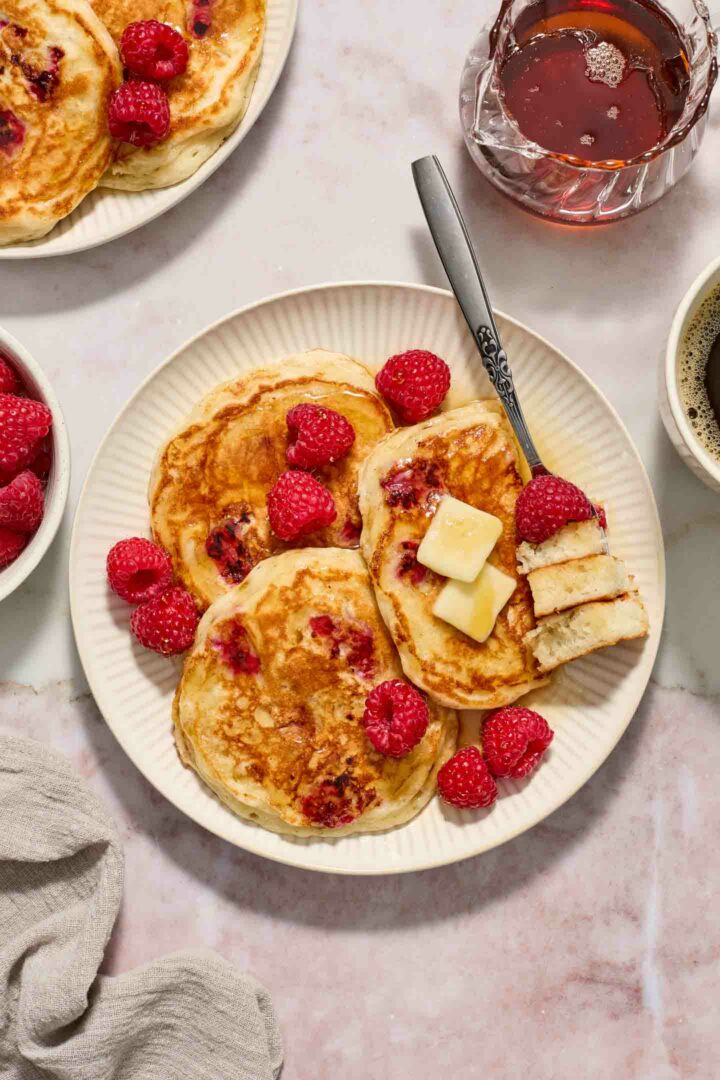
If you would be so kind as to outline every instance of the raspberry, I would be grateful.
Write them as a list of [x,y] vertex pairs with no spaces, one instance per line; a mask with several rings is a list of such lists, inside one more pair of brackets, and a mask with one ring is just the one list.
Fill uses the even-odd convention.
[[153,83],[133,80],[122,85],[113,93],[110,99],[108,115],[108,124],[110,132],[113,137],[138,147],[149,147],[161,141],[168,133],[170,126],[170,110],[167,95],[161,87]]
[[52,464],[52,457],[49,450],[41,448],[29,463],[29,467],[34,474],[41,480],[47,480]]
[[444,801],[456,807],[474,809],[489,807],[495,802],[498,793],[496,784],[481,753],[476,746],[468,746],[458,751],[438,772],[438,786],[440,795]]
[[33,472],[27,470],[22,472],[6,486],[0,489],[0,526],[22,533],[30,534],[34,533],[43,517],[44,507],[44,496],[42,483]]
[[172,586],[159,596],[144,603],[135,610],[131,619],[131,630],[138,641],[145,647],[166,656],[182,653],[192,645],[199,618],[193,598],[182,586]]
[[552,475],[544,475],[533,478],[523,490],[518,498],[516,505],[516,522],[518,534],[521,539],[533,543],[542,543],[570,522],[584,521],[593,517],[593,507],[585,494],[570,482]]
[[367,697],[362,722],[369,740],[377,751],[391,757],[400,757],[406,754],[422,740],[428,726],[428,708],[424,699],[416,689],[406,682],[397,679],[384,682],[375,687]]
[[482,735],[483,748],[489,769],[495,777],[525,778],[538,766],[554,735],[544,718],[530,709],[519,707],[505,707],[491,714],[484,723]]
[[0,472],[16,475],[21,470],[32,460],[38,443],[48,434],[52,423],[52,415],[49,409],[44,403],[27,398],[23,398],[10,394],[0,393]]
[[425,419],[437,409],[445,398],[450,385],[450,371],[446,363],[434,354],[423,350],[412,350],[389,358],[375,378],[376,388],[394,408],[405,423],[416,423]]
[[0,353],[0,393],[5,394],[16,394],[19,388],[19,382],[16,373],[4,357]]
[[267,496],[267,503],[270,526],[277,536],[286,541],[292,540],[332,524],[337,515],[333,497],[329,490],[308,473],[288,471],[281,475]]
[[312,404],[301,404],[291,409],[287,414],[286,421],[290,433],[296,435],[295,442],[289,445],[287,451],[287,459],[290,464],[302,468],[312,468],[336,461],[347,454],[355,441],[355,431],[349,421],[339,413],[334,410]]
[[22,534],[0,526],[0,570],[14,561],[24,548],[28,541],[28,537]]
[[188,46],[182,35],[170,25],[152,19],[130,23],[125,29],[120,40],[120,52],[123,63],[133,74],[148,80],[167,80],[185,72],[188,62]]
[[134,604],[145,602],[160,596],[172,582],[172,566],[168,554],[158,545],[147,539],[136,537],[120,541],[113,546],[107,556],[107,575],[110,586],[115,593],[123,599]]

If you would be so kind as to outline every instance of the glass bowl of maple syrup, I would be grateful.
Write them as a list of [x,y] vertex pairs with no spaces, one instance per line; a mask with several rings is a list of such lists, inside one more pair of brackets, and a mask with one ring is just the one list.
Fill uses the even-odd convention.
[[709,100],[717,77],[716,38],[703,0],[612,0],[505,0],[495,23],[483,31],[467,58],[461,84],[460,109],[466,143],[482,174],[497,188],[527,210],[555,222],[593,226],[622,219],[653,204],[682,178],[698,151],[704,131]]

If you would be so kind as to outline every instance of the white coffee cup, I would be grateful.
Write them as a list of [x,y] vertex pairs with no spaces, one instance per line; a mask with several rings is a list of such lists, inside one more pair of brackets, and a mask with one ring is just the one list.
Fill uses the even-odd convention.
[[720,286],[720,257],[711,263],[695,280],[679,305],[672,324],[660,379],[659,398],[661,417],[669,436],[680,456],[696,476],[712,489],[720,492],[720,459],[710,454],[697,437],[687,415],[680,396],[678,374],[680,345],[687,328],[701,305],[711,292]]

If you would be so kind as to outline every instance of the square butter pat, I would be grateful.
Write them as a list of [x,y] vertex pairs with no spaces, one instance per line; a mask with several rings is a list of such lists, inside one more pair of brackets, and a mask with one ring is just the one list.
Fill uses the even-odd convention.
[[476,581],[468,583],[451,580],[447,582],[439,594],[433,608],[433,614],[482,644],[490,636],[500,613],[511,597],[516,587],[516,580],[489,564],[485,564]]
[[439,503],[435,514],[417,552],[417,561],[439,574],[463,582],[474,582],[487,560],[502,532],[502,522],[496,517],[446,494]]

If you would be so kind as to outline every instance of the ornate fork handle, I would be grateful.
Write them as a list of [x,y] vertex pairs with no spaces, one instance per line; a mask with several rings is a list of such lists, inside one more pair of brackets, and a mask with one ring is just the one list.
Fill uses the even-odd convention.
[[482,324],[475,333],[476,342],[479,349],[484,367],[504,407],[533,475],[539,475],[547,472],[534,445],[515,390],[514,383],[507,356],[491,327]]

